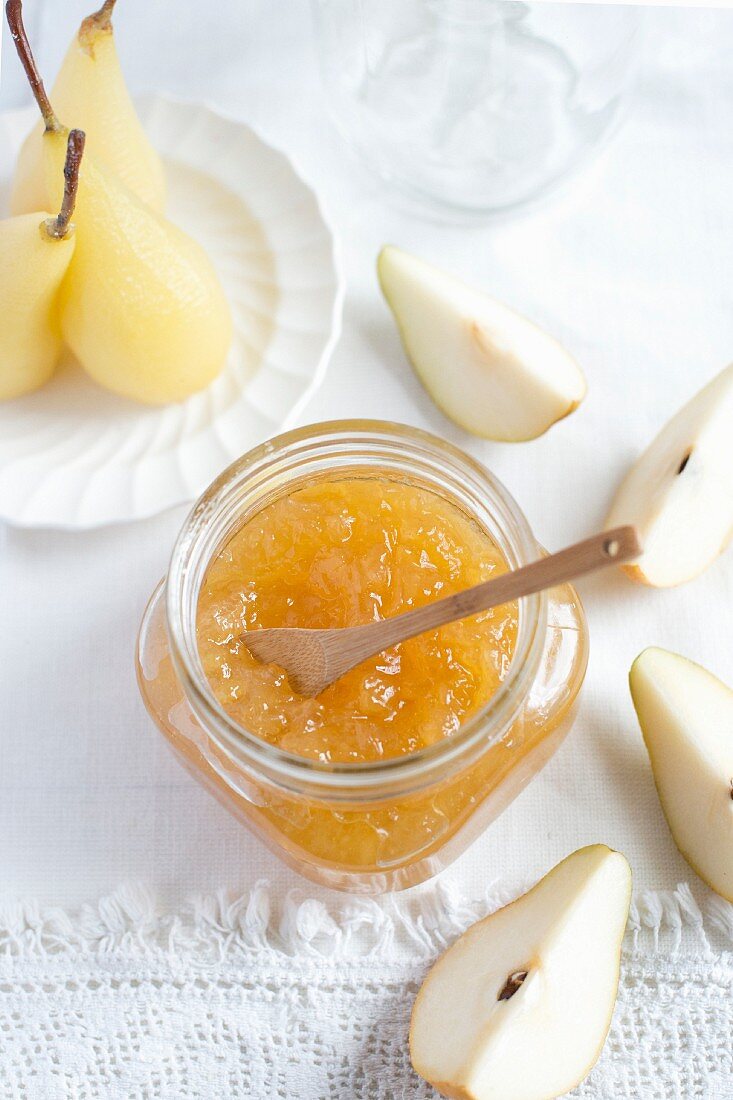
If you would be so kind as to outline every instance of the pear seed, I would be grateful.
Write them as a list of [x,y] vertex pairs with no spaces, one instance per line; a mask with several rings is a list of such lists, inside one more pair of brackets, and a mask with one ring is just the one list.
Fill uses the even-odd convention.
[[509,975],[503,987],[498,995],[497,1000],[501,1001],[508,1000],[518,991],[528,975],[528,970],[516,971]]

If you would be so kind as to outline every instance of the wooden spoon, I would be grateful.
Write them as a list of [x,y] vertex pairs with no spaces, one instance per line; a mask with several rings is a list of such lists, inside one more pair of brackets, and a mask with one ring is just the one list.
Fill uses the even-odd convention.
[[620,564],[638,557],[641,552],[639,535],[635,527],[623,526],[596,535],[516,570],[390,619],[344,628],[309,629],[305,628],[266,628],[244,633],[239,637],[260,662],[277,664],[283,668],[293,689],[304,696],[316,696],[337,679],[367,658],[393,645],[440,626],[563,583],[611,564]]

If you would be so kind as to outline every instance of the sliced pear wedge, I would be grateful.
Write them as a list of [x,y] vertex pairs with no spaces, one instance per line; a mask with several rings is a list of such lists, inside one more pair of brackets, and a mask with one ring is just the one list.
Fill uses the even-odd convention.
[[630,673],[631,694],[649,755],[660,802],[676,845],[689,864],[714,891],[733,903],[733,691],[704,668],[683,657],[659,648],[648,648],[635,660]]
[[413,1067],[444,1096],[467,1100],[550,1100],[568,1092],[588,1074],[601,1053],[610,1024],[618,988],[621,945],[631,899],[631,872],[625,857],[601,844],[579,849],[551,870],[534,888],[511,904],[469,928],[434,965],[419,992],[412,1012],[410,1048]]
[[645,553],[633,564],[621,567],[635,580],[657,587],[673,586],[694,578],[713,562],[726,546],[733,533],[733,364],[722,371],[670,420],[634,465],[619,488],[607,520],[608,527],[630,523],[640,530]]
[[376,263],[381,287],[398,325],[405,351],[423,385],[441,410],[461,427],[479,436],[493,440],[516,442],[535,438],[575,410],[586,394],[586,383],[579,366],[555,339],[502,303],[428,263],[393,246],[383,247]]

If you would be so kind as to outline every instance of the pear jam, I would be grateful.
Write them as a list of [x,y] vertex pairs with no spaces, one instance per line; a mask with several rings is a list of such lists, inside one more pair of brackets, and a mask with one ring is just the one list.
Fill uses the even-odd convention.
[[517,607],[514,602],[410,639],[365,661],[312,699],[295,694],[279,666],[259,664],[241,640],[241,633],[263,627],[344,627],[390,618],[501,574],[508,566],[490,536],[454,504],[427,489],[388,480],[353,479],[340,481],[322,481],[273,501],[242,526],[210,564],[198,599],[197,644],[205,673],[220,704],[240,726],[286,751],[328,763],[360,763],[380,761],[411,753],[449,737],[494,694],[508,671],[517,636]]

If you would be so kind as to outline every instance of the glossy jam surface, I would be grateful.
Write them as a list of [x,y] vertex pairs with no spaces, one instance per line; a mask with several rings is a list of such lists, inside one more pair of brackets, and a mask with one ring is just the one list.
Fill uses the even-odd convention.
[[280,669],[258,664],[238,637],[244,630],[280,626],[343,627],[393,616],[505,572],[505,559],[487,533],[453,504],[425,488],[386,479],[353,479],[319,482],[271,502],[239,529],[210,565],[199,596],[197,626],[199,651],[207,678],[222,706],[241,726],[290,752],[327,762],[379,761],[412,752],[449,736],[493,695],[508,671],[517,635],[517,607],[513,603],[409,640],[361,664],[313,700],[294,694]]

